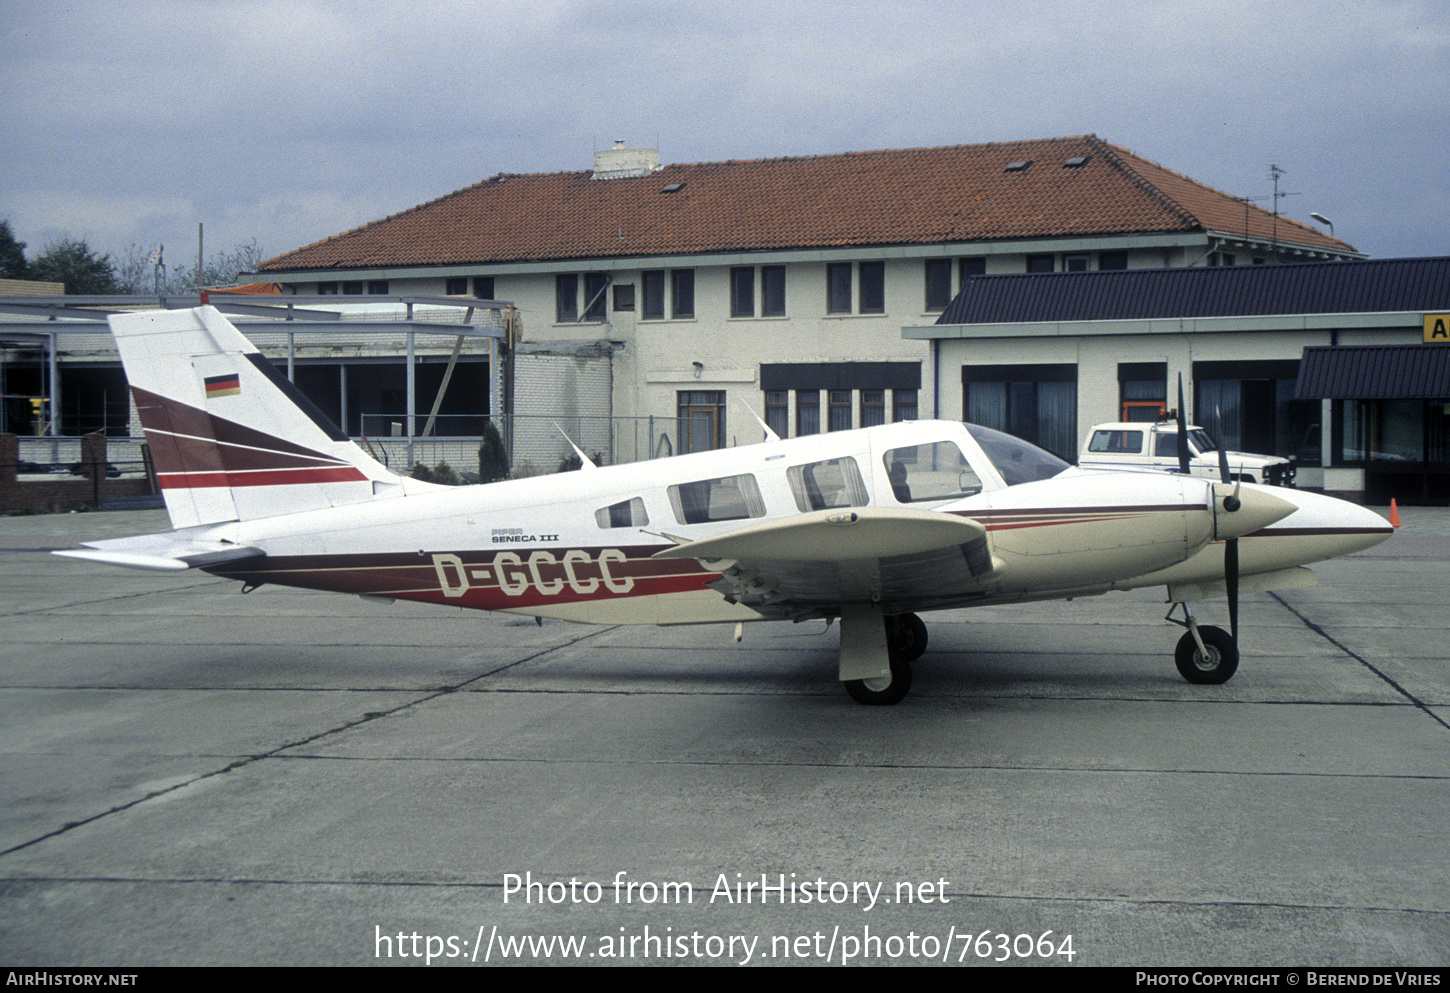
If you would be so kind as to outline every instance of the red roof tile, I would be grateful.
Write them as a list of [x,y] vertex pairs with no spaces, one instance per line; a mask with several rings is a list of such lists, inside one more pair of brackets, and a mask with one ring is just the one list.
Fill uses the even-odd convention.
[[[926,244],[1010,239],[1208,230],[1244,234],[1269,240],[1274,228],[1273,215],[1089,135],[1071,138],[776,159],[669,165],[645,176],[595,181],[590,171],[498,176],[403,212],[266,261],[261,271],[444,265],[855,246]],[[1337,252],[1353,251],[1351,246],[1280,216],[1278,241]],[[1009,162],[1031,161],[1025,170],[1007,172]],[[1077,156],[1087,160],[1075,168],[1064,164]]]

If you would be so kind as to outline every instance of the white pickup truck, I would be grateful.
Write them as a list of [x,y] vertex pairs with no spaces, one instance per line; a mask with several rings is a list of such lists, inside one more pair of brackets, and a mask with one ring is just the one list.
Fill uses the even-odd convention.
[[[1096,425],[1089,433],[1079,456],[1079,467],[1085,470],[1111,470],[1179,472],[1176,423],[1119,422]],[[1280,457],[1242,453],[1229,451],[1227,455],[1231,477],[1248,482],[1294,486],[1297,468],[1288,460]],[[1187,429],[1191,476],[1217,479],[1220,474],[1217,446],[1202,428],[1189,425]]]

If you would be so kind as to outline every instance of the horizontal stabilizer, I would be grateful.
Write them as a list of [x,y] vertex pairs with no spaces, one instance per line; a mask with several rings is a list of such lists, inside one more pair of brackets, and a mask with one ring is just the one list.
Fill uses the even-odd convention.
[[83,543],[85,548],[56,551],[56,555],[151,571],[178,571],[209,566],[264,555],[260,549],[221,541],[188,540],[171,534],[156,534]]

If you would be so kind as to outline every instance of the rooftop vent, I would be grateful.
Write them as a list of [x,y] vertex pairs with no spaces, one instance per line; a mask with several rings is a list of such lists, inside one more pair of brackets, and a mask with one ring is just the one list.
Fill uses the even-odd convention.
[[1032,164],[1033,160],[1021,160],[1008,163],[1004,171],[1007,172],[1020,172],[1024,171]]
[[661,169],[658,149],[628,148],[623,140],[616,140],[612,148],[595,152],[592,180],[607,180],[642,177]]
[[1086,164],[1089,160],[1090,156],[1075,156],[1067,159],[1064,163],[1064,168],[1079,168]]
[[662,190],[663,193],[670,193],[677,192],[684,187],[685,183],[681,182],[682,183],[673,183],[665,186]]

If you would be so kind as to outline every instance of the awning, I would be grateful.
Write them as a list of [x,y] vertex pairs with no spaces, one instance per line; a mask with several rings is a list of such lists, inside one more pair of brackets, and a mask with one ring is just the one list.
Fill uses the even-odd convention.
[[1400,346],[1317,346],[1304,348],[1295,393],[1296,399],[1433,399],[1450,398],[1450,345],[1404,345]]

